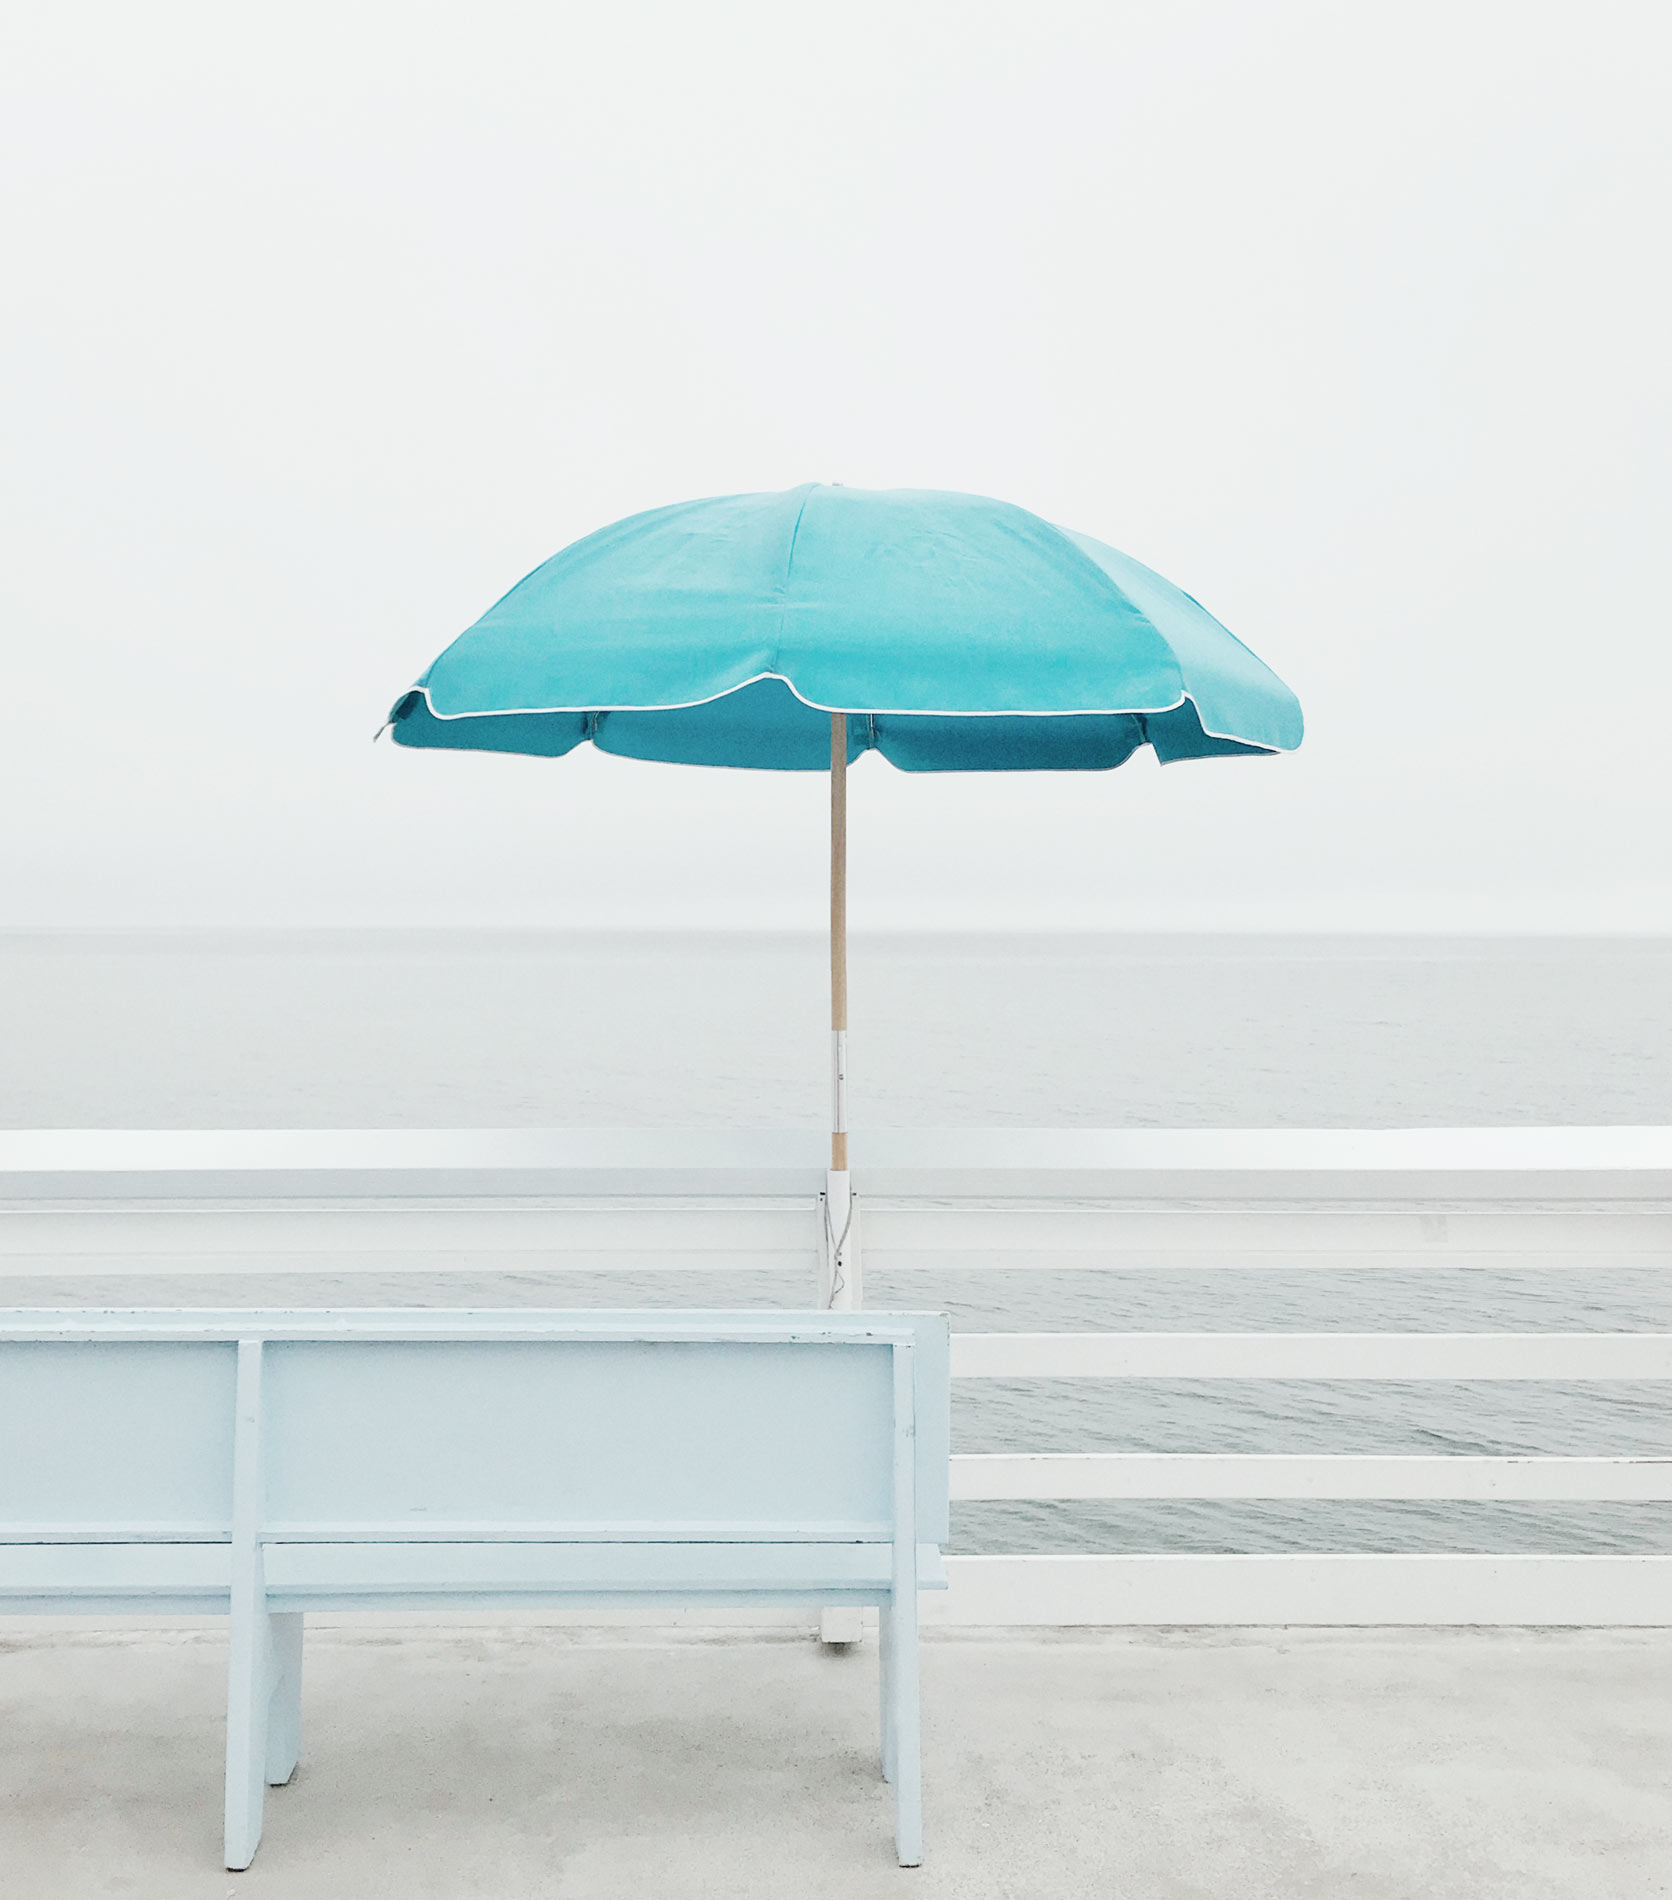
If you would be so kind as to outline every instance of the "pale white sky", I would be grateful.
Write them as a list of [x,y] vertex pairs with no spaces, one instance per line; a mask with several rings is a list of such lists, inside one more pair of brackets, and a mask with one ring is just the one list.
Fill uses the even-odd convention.
[[1672,519],[1672,117],[1665,100],[1672,16],[1663,5],[1072,5],[100,6],[9,4],[0,52],[0,314],[5,442],[0,610],[0,923],[822,923],[825,789],[820,779],[680,770],[576,754],[562,762],[404,753],[368,742],[390,701],[455,633],[556,547],[626,512],[687,496],[822,480],[983,490],[1115,543],[1199,596],[1297,688],[1310,730],[1299,755],[1054,778],[909,778],[870,758],[852,777],[854,924],[1672,929],[1669,523]]

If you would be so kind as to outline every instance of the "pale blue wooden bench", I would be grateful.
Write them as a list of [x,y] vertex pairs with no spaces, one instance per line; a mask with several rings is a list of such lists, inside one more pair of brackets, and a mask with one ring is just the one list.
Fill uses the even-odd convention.
[[944,1584],[939,1547],[946,1537],[949,1416],[947,1321],[941,1315],[624,1312],[12,1312],[0,1314],[0,1607],[22,1612],[229,1613],[231,1621],[226,1760],[226,1866],[247,1868],[260,1841],[265,1787],[289,1781],[299,1760],[303,1616],[310,1611],[558,1606],[875,1605],[881,1610],[882,1770],[894,1785],[899,1862],[922,1859],[917,1592]]

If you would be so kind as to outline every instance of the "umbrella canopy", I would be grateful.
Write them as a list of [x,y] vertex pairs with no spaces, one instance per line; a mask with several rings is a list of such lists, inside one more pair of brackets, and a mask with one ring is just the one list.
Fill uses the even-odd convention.
[[1148,743],[1162,760],[1292,750],[1303,736],[1300,705],[1280,680],[1191,597],[1117,550],[1003,502],[962,494],[811,485],[784,492],[696,500],[634,516],[570,545],[529,575],[453,643],[391,711],[399,744],[561,755],[585,741],[624,756],[691,764],[810,770],[829,766],[829,714],[847,712],[848,759],[873,749],[906,771],[1115,768]]
[[398,744],[560,756],[588,740],[606,752],[673,763],[831,772],[832,1147],[821,1296],[831,1305],[858,1303],[847,1158],[846,777],[849,762],[871,749],[906,771],[1112,769],[1147,743],[1164,760],[1291,750],[1302,740],[1301,708],[1285,684],[1192,598],[1114,548],[1002,502],[965,494],[809,485],[794,490],[697,500],[633,516],[571,545],[534,571],[447,648],[389,715]]

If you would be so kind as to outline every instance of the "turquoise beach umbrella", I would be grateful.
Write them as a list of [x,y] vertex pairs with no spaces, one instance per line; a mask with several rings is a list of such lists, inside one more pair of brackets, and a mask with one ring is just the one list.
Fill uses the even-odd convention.
[[936,491],[872,491],[814,484],[787,491],[696,500],[635,515],[571,544],[525,578],[446,649],[389,714],[397,744],[561,756],[586,741],[616,755],[687,764],[831,772],[833,1108],[830,1287],[854,1291],[841,1259],[847,1225],[845,823],[847,765],[869,750],[907,771],[1102,770],[1120,765],[1147,743],[1162,761],[1293,750],[1302,740],[1302,710],[1286,685],[1190,596],[1116,549],[998,500]]

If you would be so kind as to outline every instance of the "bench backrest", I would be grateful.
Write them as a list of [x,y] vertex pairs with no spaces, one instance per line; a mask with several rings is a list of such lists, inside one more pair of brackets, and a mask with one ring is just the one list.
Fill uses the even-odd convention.
[[946,1541],[949,1412],[946,1320],[929,1314],[285,1312],[0,1313],[0,1541],[227,1541],[233,1532],[236,1470],[259,1472],[257,1495],[241,1502],[267,1538],[777,1542],[892,1539],[899,1459],[914,1472],[916,1541]]

